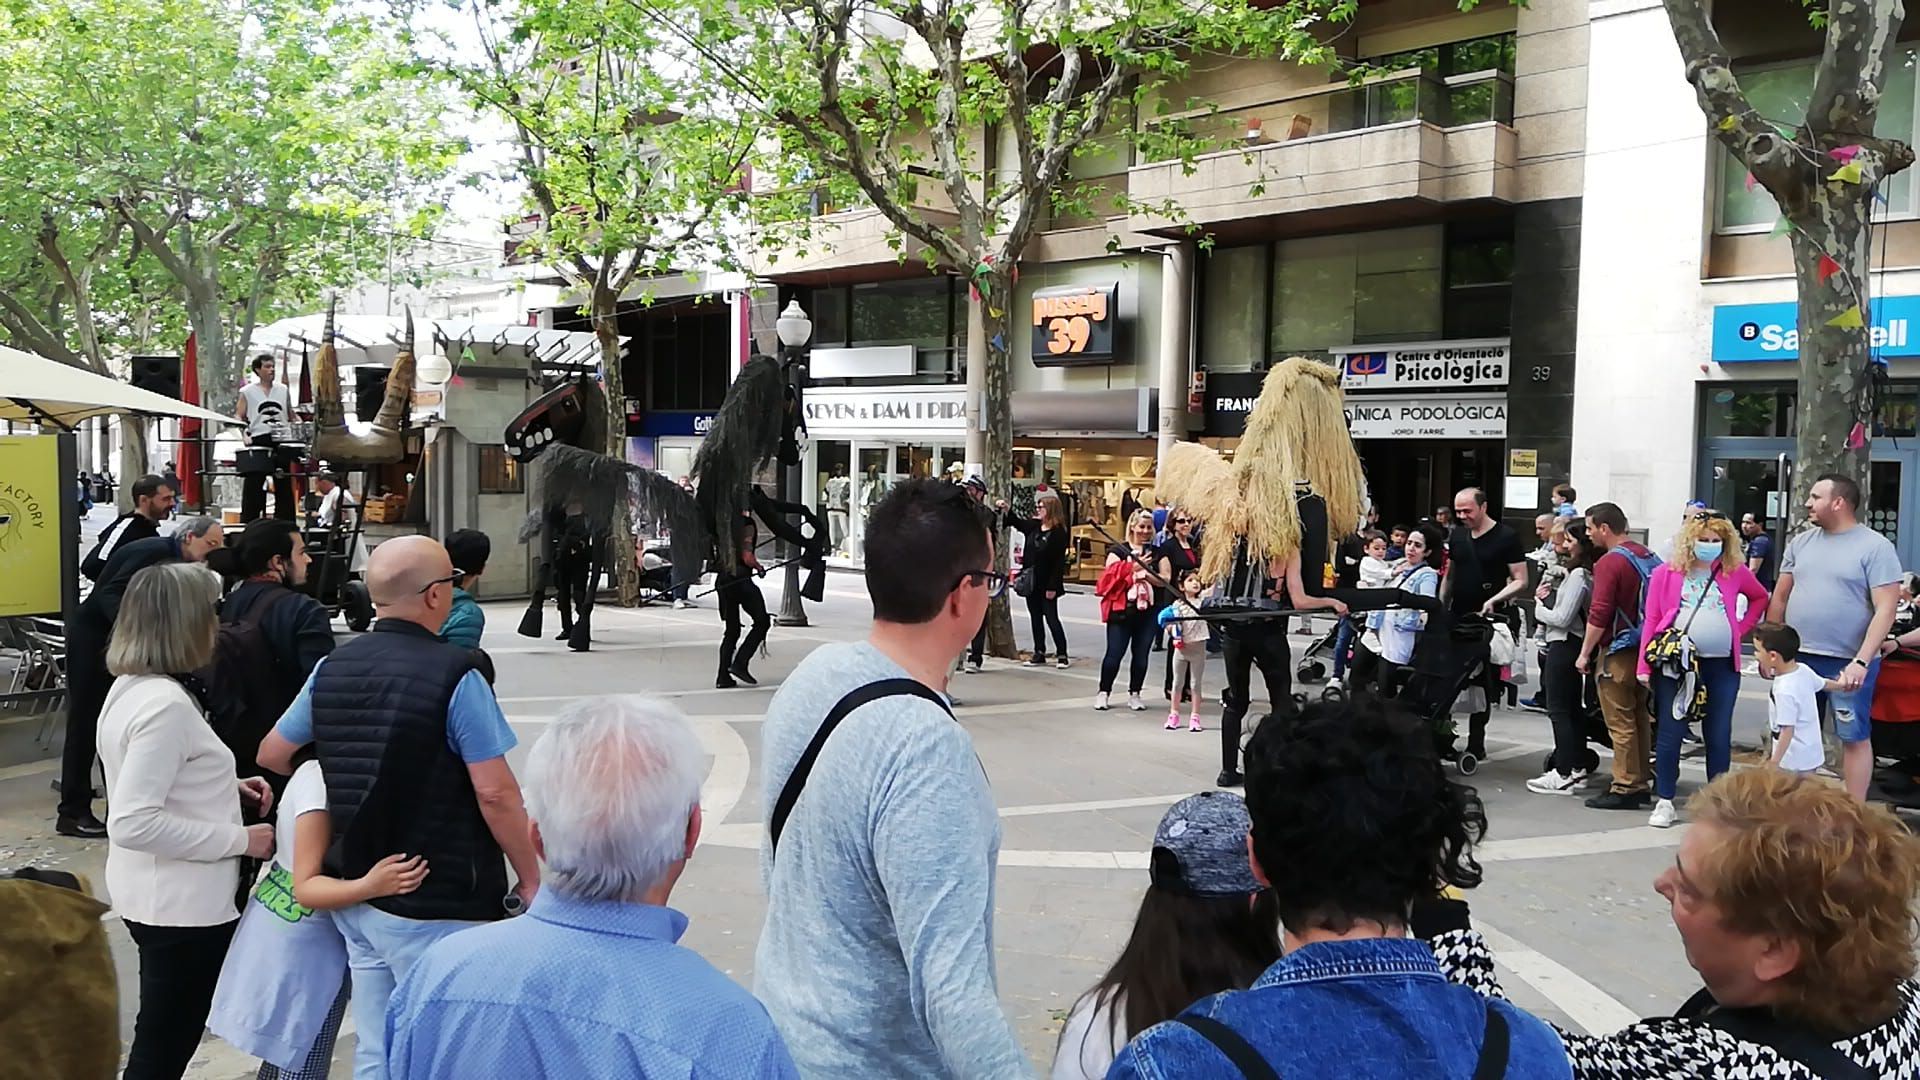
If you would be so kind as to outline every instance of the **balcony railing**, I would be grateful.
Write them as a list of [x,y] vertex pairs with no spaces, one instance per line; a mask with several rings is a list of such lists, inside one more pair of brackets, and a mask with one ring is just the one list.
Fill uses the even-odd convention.
[[1135,153],[1135,165],[1171,160],[1174,138],[1199,140],[1198,153],[1205,153],[1235,147],[1251,148],[1310,137],[1353,132],[1417,121],[1448,128],[1492,121],[1513,123],[1513,77],[1504,71],[1490,70],[1445,77],[1420,69],[1409,69],[1368,79],[1358,84],[1339,83],[1269,99],[1254,104],[1177,115],[1152,122],[1167,139],[1144,138]]

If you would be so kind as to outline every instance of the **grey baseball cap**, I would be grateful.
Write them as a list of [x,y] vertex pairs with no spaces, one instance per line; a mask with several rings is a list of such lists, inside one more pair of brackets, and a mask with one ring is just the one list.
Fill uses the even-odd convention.
[[1167,811],[1156,830],[1150,873],[1155,886],[1198,896],[1245,896],[1264,889],[1252,875],[1246,844],[1252,822],[1241,796],[1227,791],[1210,791],[1186,797]]

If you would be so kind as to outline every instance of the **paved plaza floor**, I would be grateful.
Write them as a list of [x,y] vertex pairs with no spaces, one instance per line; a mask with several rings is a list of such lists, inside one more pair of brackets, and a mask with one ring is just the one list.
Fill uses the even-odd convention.
[[[1004,833],[996,929],[1002,1001],[1038,1071],[1045,1071],[1065,1010],[1118,954],[1146,883],[1147,853],[1158,817],[1177,798],[1210,787],[1218,768],[1217,701],[1207,702],[1205,734],[1162,730],[1159,656],[1148,682],[1149,712],[1092,711],[1102,631],[1090,596],[1070,596],[1062,605],[1075,661],[1071,670],[1029,669],[990,659],[985,673],[955,677],[959,719],[971,733],[1001,809]],[[1671,860],[1684,828],[1648,829],[1644,814],[1586,810],[1578,799],[1531,795],[1523,781],[1538,772],[1550,739],[1543,714],[1496,712],[1489,740],[1491,758],[1473,778],[1487,806],[1491,834],[1480,851],[1486,882],[1470,895],[1475,921],[1491,940],[1508,991],[1519,1004],[1574,1029],[1609,1031],[1638,1016],[1671,1010],[1699,986],[1651,880]],[[721,628],[711,605],[689,610],[598,608],[595,651],[576,655],[557,643],[513,636],[522,605],[489,604],[486,644],[498,667],[497,693],[522,742],[510,758],[517,769],[545,724],[568,703],[591,695],[650,694],[672,699],[690,716],[712,760],[703,795],[708,827],[672,902],[692,918],[683,942],[749,987],[764,904],[755,856],[763,819],[758,757],[762,714],[779,682],[813,647],[865,635],[869,612],[861,577],[835,573],[825,604],[810,606],[810,627],[774,630],[758,688],[718,691],[711,686]],[[38,720],[0,721],[0,866],[34,863],[79,869],[100,881],[106,846],[53,834],[53,759],[32,745]],[[222,1080],[253,1075],[253,1062],[209,1038],[189,1075]],[[123,1030],[131,1031],[137,958],[122,925],[109,928],[121,974]],[[1736,726],[1736,742],[1754,743],[1764,724],[1764,689],[1750,677]],[[333,1075],[346,1077],[353,1043],[350,1021]],[[1696,757],[1682,771],[1683,794],[1705,780]],[[769,605],[777,604],[777,584],[768,581]]]

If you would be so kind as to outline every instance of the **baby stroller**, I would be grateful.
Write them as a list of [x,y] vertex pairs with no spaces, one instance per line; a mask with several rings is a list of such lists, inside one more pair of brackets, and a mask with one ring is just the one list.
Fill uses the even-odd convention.
[[[1450,755],[1456,733],[1451,711],[1462,692],[1484,682],[1494,632],[1492,619],[1477,615],[1458,615],[1445,611],[1429,612],[1426,629],[1419,634],[1397,698],[1427,722],[1443,755]],[[1476,772],[1480,760],[1473,754],[1462,749],[1454,759],[1463,776]]]
[[640,604],[672,602],[673,597],[673,570],[669,543],[664,540],[654,540],[647,543],[640,555]]
[[1296,667],[1296,679],[1302,684],[1323,682],[1328,677],[1342,620],[1336,620],[1327,631],[1315,638],[1302,652]]
[[1875,777],[1875,786],[1893,805],[1920,809],[1920,653],[1901,648],[1883,659],[1870,709],[1872,745],[1876,756],[1895,759],[1893,765],[1880,770]]

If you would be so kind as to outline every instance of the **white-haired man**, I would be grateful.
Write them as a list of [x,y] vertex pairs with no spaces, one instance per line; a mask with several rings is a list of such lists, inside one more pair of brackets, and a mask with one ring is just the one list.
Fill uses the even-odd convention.
[[533,843],[545,863],[542,887],[524,917],[454,934],[429,948],[395,992],[387,1018],[388,1073],[393,1079],[466,1076],[677,1076],[723,1078],[786,1078],[798,1074],[765,1009],[751,994],[678,942],[688,918],[666,904],[700,835],[703,750],[679,712],[662,701],[605,697],[572,705],[561,714],[531,750],[526,778]]

